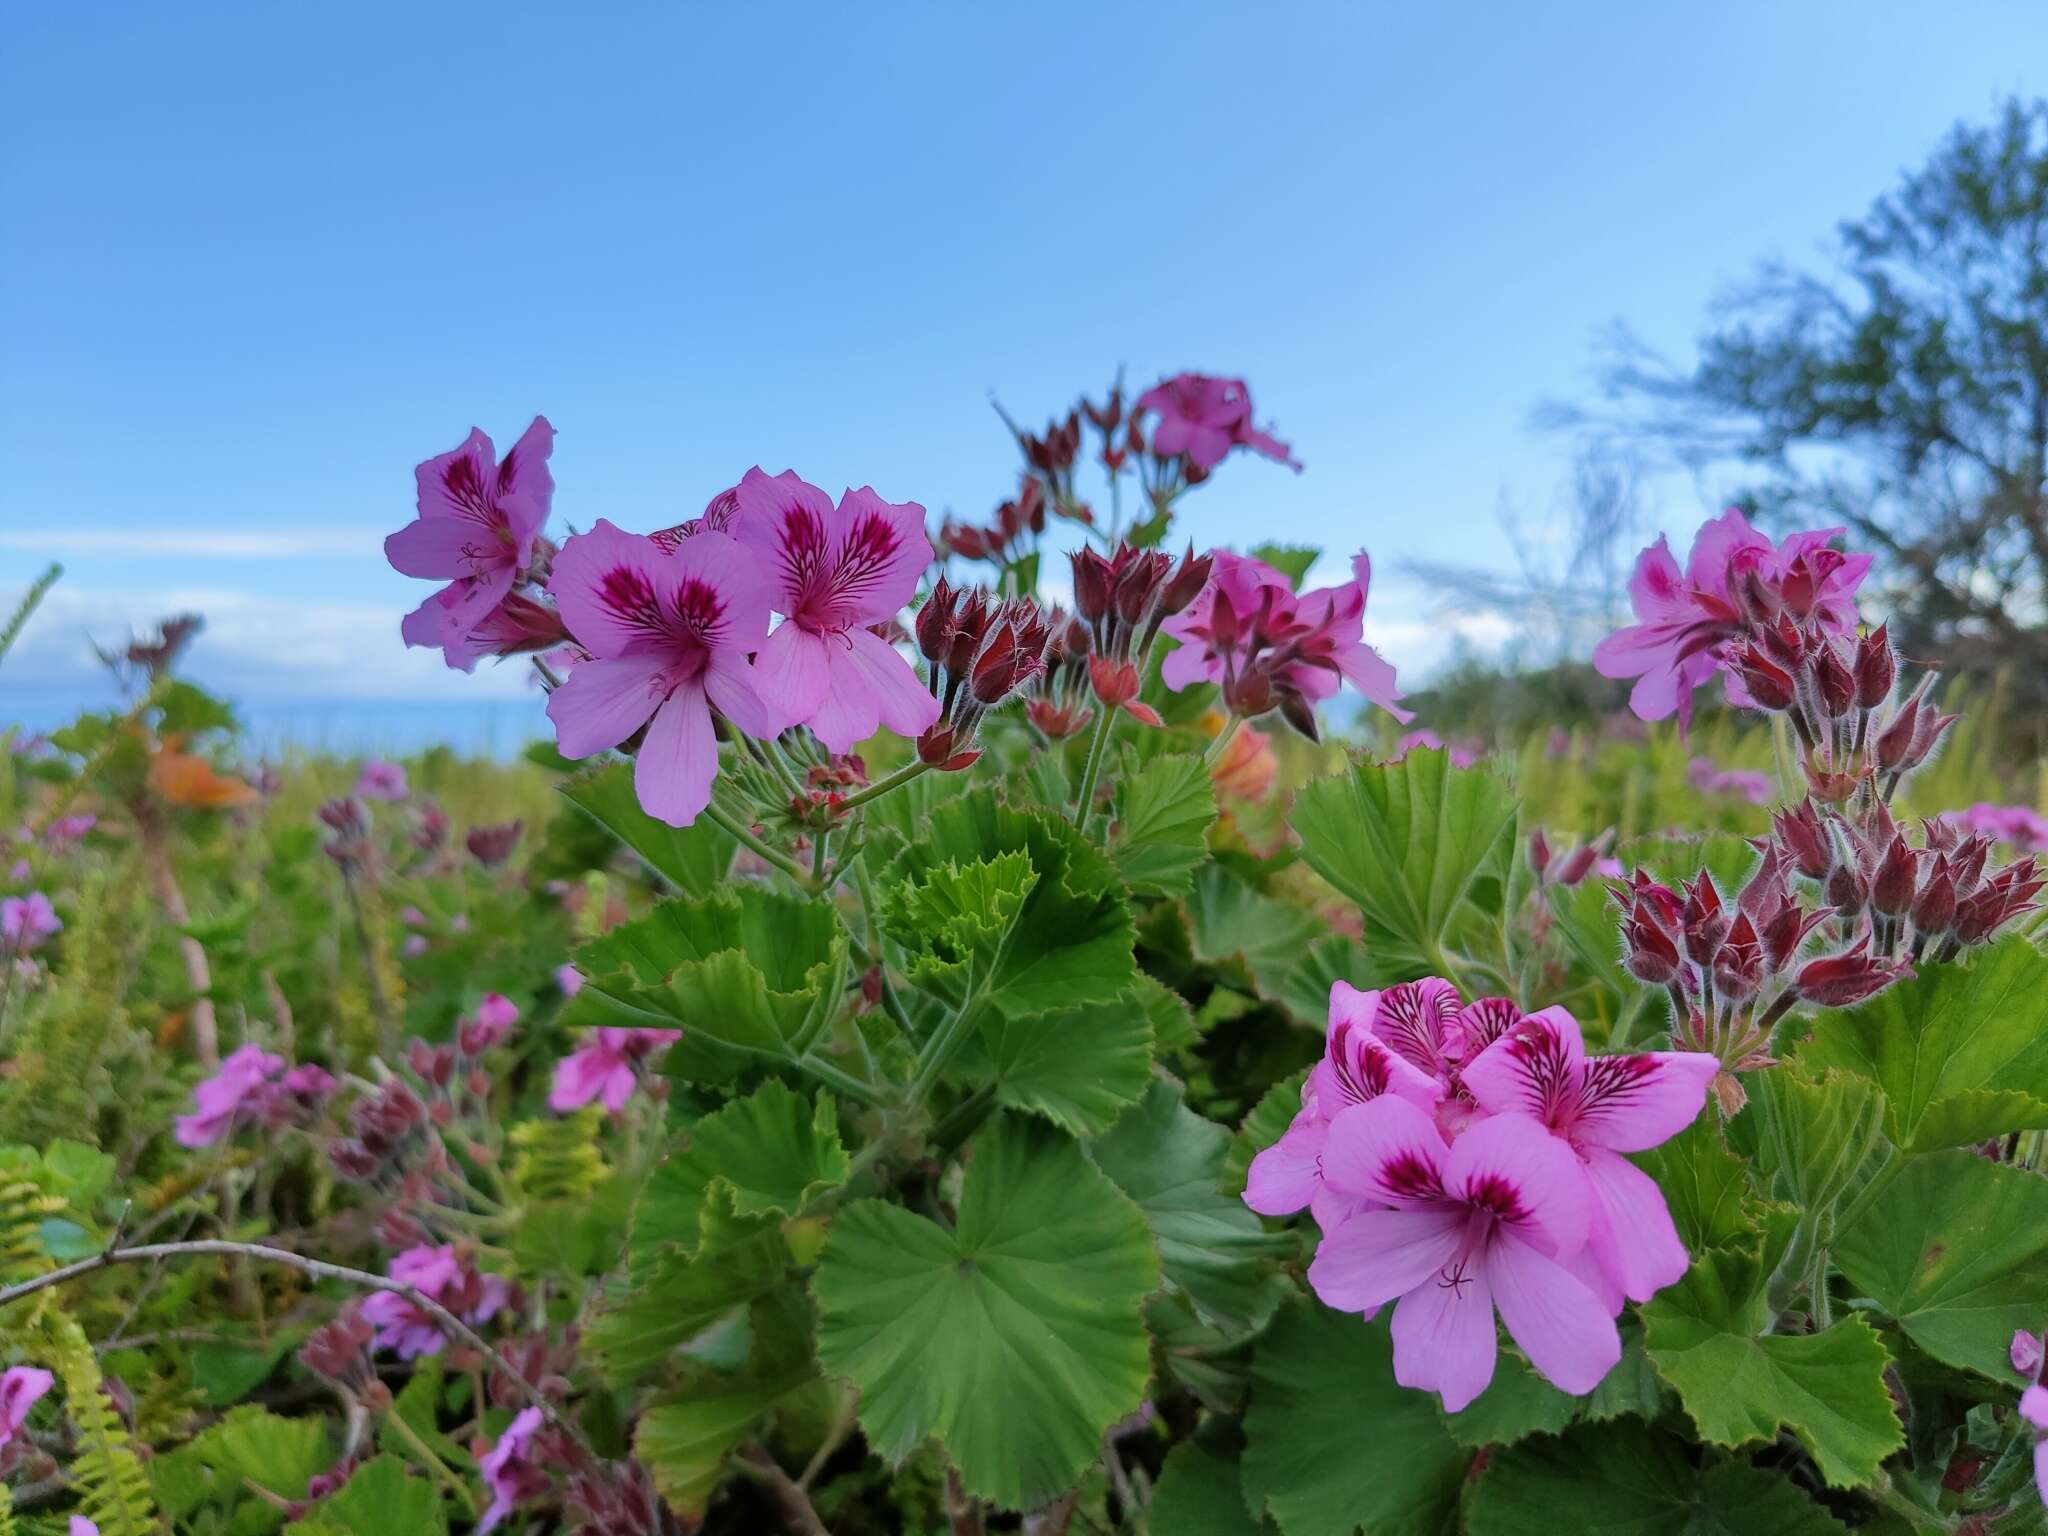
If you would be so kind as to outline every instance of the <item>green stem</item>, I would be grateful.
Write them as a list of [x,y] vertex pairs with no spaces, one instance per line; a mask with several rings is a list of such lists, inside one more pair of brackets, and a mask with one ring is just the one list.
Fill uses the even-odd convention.
[[841,1093],[871,1107],[881,1105],[882,1097],[874,1087],[828,1062],[816,1057],[806,1055],[792,1058],[793,1065]]
[[930,765],[919,759],[915,759],[899,770],[859,791],[842,801],[839,808],[842,813],[858,808],[893,791],[929,770]]
[[0,659],[5,656],[46,594],[62,575],[62,565],[53,562],[28,590],[4,629],[0,629]]
[[1212,767],[1217,762],[1243,722],[1241,717],[1232,713],[1206,752],[1204,758],[1204,765]]
[[826,885],[824,874],[830,839],[829,830],[820,829],[814,838],[811,872],[811,881],[818,889],[823,889]]
[[790,857],[770,847],[734,816],[713,803],[706,806],[705,814],[743,846],[788,876],[808,893],[815,893],[816,888],[809,874]]
[[988,979],[999,970],[1008,945],[1008,936],[983,974],[972,983],[960,1006],[925,1043],[918,1056],[917,1068],[907,1092],[906,1101],[912,1108],[921,1104],[941,1072],[962,1043],[987,990]]
[[1073,818],[1076,826],[1085,833],[1093,812],[1094,796],[1116,711],[1098,701],[1095,729],[1091,737]]
[[952,1109],[938,1122],[932,1133],[933,1146],[941,1157],[948,1155],[966,1141],[995,1108],[997,1094],[992,1084],[978,1090]]
[[477,1513],[474,1499],[466,1485],[435,1453],[395,1408],[385,1415],[385,1423],[394,1429],[437,1479],[453,1492],[469,1517],[474,1518]]

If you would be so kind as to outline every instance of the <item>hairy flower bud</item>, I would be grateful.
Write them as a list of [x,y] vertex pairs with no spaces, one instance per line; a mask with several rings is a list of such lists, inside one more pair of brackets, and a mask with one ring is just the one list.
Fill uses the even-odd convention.
[[1671,982],[1680,972],[1681,958],[1677,944],[1659,923],[1648,903],[1637,901],[1623,923],[1624,969],[1647,985],[1662,986]]
[[1793,676],[1767,656],[1759,646],[1752,642],[1731,657],[1731,664],[1753,701],[1762,709],[1775,712],[1790,709],[1796,698],[1796,682]]
[[1551,851],[1546,837],[1542,828],[1538,827],[1532,832],[1528,841],[1528,859],[1530,870],[1541,879],[1551,860]]
[[1684,935],[1686,952],[1694,962],[1703,966],[1710,964],[1729,930],[1729,920],[1711,874],[1703,870],[1693,882],[1685,886]]
[[1802,876],[1815,880],[1825,879],[1833,862],[1833,849],[1819,812],[1810,800],[1802,799],[1798,804],[1773,815],[1773,831],[1776,842]]
[[1881,624],[1877,629],[1864,636],[1858,645],[1854,669],[1857,705],[1865,710],[1877,708],[1888,697],[1896,676],[1896,661],[1888,636],[1888,626]]
[[1873,877],[1870,898],[1872,907],[1884,916],[1896,917],[1905,915],[1911,908],[1917,885],[1917,854],[1895,833]]
[[1801,1000],[1823,1007],[1842,1008],[1863,1001],[1913,973],[1910,965],[1879,960],[1870,954],[1867,937],[1849,951],[1809,961],[1799,972],[1794,987]]
[[1809,668],[1824,711],[1829,717],[1839,717],[1847,713],[1852,706],[1856,695],[1856,684],[1853,675],[1832,644],[1824,644],[1811,655]]
[[1931,935],[1945,933],[1954,922],[1957,908],[1957,897],[1954,879],[1946,855],[1937,855],[1932,871],[1913,902],[1910,914],[1915,927],[1921,933]]

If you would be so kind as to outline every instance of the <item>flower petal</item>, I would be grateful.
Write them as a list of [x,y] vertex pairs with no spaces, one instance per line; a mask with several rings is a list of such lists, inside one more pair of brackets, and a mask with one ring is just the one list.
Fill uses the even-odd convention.
[[831,682],[827,641],[819,632],[787,619],[771,633],[757,654],[754,665],[756,690],[771,714],[780,719],[785,727],[807,722],[823,703]]
[[835,521],[833,504],[828,494],[789,471],[770,477],[756,465],[742,479],[734,492],[737,511],[732,534],[758,558],[765,571],[773,607],[786,615],[806,614],[809,604],[820,599],[825,591]]
[[556,728],[558,748],[564,756],[579,759],[617,746],[649,720],[664,701],[664,656],[644,654],[627,657],[586,661],[573,668],[563,682],[550,693],[545,711]]
[[735,652],[727,651],[716,656],[702,680],[711,704],[734,725],[747,734],[759,738],[772,737],[792,724],[761,697],[757,668],[740,659]]
[[1588,1249],[1599,1267],[1628,1298],[1641,1302],[1682,1277],[1689,1267],[1690,1258],[1677,1233],[1663,1195],[1655,1180],[1617,1153],[1596,1147],[1585,1150],[1582,1159],[1591,1199]]
[[1436,1278],[1404,1295],[1395,1311],[1391,1326],[1396,1381],[1405,1386],[1439,1392],[1445,1412],[1458,1412],[1489,1386],[1499,1354],[1493,1302],[1485,1269],[1475,1265],[1458,1276]]
[[700,684],[687,684],[677,689],[657,711],[639,752],[635,767],[635,792],[643,811],[672,826],[690,826],[709,803],[718,765],[718,749],[706,696]]
[[1554,1007],[1529,1015],[1460,1068],[1460,1080],[1481,1106],[1494,1113],[1518,1111],[1556,1128],[1577,1103],[1584,1060],[1583,1040],[1577,1020],[1562,1008]]
[[1442,1182],[1449,1196],[1495,1214],[1503,1223],[1562,1261],[1584,1246],[1590,1218],[1590,1198],[1578,1159],[1569,1146],[1525,1113],[1494,1114],[1465,1130],[1452,1147],[1442,1170]]
[[1319,1163],[1327,1128],[1317,1112],[1304,1109],[1276,1142],[1256,1155],[1250,1165],[1242,1198],[1247,1206],[1264,1216],[1285,1216],[1299,1211],[1308,1205],[1319,1180]]
[[589,531],[569,538],[555,557],[548,584],[567,629],[590,654],[603,658],[666,647],[669,641],[656,592],[674,580],[665,554],[653,540],[626,532],[600,517]]
[[849,632],[840,632],[829,637],[826,653],[831,681],[824,699],[807,721],[814,734],[834,753],[846,753],[875,733],[881,722],[881,702],[865,668],[854,658]]
[[1444,1196],[1443,1169],[1456,1150],[1447,1147],[1428,1113],[1406,1099],[1389,1094],[1344,1109],[1332,1119],[1323,1152],[1323,1176],[1337,1191],[1400,1207],[1439,1200]]
[[1621,1347],[1615,1322],[1593,1291],[1554,1260],[1504,1227],[1496,1230],[1483,1262],[1500,1314],[1509,1332],[1540,1374],[1564,1391],[1580,1396],[1593,1390],[1619,1360]]
[[1467,1222],[1463,1214],[1453,1210],[1380,1210],[1361,1211],[1325,1233],[1307,1273],[1311,1286],[1325,1304],[1344,1311],[1369,1311],[1419,1288],[1434,1288],[1440,1271],[1456,1257]]
[[924,570],[932,562],[933,550],[925,531],[925,510],[918,502],[888,503],[870,487],[845,490],[835,511],[830,576],[830,601],[836,622],[865,625],[894,617],[911,601]]
[[925,685],[912,663],[891,645],[866,628],[848,630],[852,662],[861,669],[878,702],[881,725],[900,735],[913,739],[938,720],[942,708],[939,701]]
[[1589,1058],[1584,1063],[1578,1110],[1571,1134],[1574,1141],[1622,1152],[1640,1151],[1659,1145],[1692,1124],[1703,1107],[1708,1087],[1720,1067],[1714,1056],[1702,1052],[1659,1052]]

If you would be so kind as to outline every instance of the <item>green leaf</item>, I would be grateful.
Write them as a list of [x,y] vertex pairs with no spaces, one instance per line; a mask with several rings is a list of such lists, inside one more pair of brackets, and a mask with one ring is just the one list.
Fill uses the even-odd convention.
[[[618,1386],[634,1382],[711,1330],[729,1328],[733,1311],[774,1290],[786,1278],[791,1262],[790,1250],[778,1223],[767,1217],[742,1218],[733,1214],[733,1188],[721,1180],[701,1201],[694,1254],[683,1252],[679,1235],[674,1250],[648,1253],[630,1275],[635,1288],[616,1292],[593,1321],[586,1336],[590,1349],[602,1359],[608,1380]],[[644,1195],[636,1220],[635,1245],[643,1243],[637,1225],[651,1211],[680,1228],[688,1201],[650,1207]]]
[[1590,1394],[1578,1398],[1562,1392],[1538,1375],[1518,1350],[1503,1348],[1493,1381],[1473,1403],[1456,1414],[1443,1416],[1447,1429],[1460,1444],[1472,1447],[1513,1444],[1534,1434],[1559,1433],[1571,1425],[1587,1421],[1604,1421],[1631,1415],[1653,1420],[1661,1410],[1665,1393],[1645,1353],[1640,1328],[1625,1320],[1621,1326],[1623,1357]]
[[1126,884],[1136,893],[1179,897],[1189,891],[1194,870],[1208,857],[1207,834],[1218,813],[1207,765],[1195,755],[1161,755],[1137,767],[1128,753],[1114,796],[1110,854]]
[[1198,1441],[1189,1440],[1176,1445],[1166,1458],[1152,1495],[1149,1529],[1163,1536],[1259,1536],[1262,1526],[1246,1509],[1238,1464],[1217,1455]]
[[1738,1459],[1696,1469],[1682,1442],[1645,1424],[1626,1422],[1609,1426],[1584,1426],[1564,1435],[1532,1439],[1492,1457],[1468,1508],[1471,1536],[1558,1536],[1562,1532],[1598,1532],[1600,1536],[1837,1536],[1846,1529],[1781,1474],[1768,1473]]
[[193,1345],[191,1367],[193,1388],[208,1406],[224,1407],[244,1397],[269,1375],[283,1357],[302,1341],[311,1328],[307,1325],[279,1329],[268,1339],[243,1343],[225,1340],[207,1340]]
[[1292,1250],[1295,1242],[1285,1234],[1268,1234],[1256,1213],[1219,1188],[1230,1139],[1229,1132],[1185,1106],[1181,1085],[1158,1077],[1142,1101],[1088,1147],[1091,1158],[1142,1211],[1157,1243],[1165,1281],[1189,1296],[1202,1320],[1242,1331],[1264,1323],[1274,1295],[1264,1283],[1274,1258]]
[[1028,853],[1018,848],[987,859],[934,865],[885,889],[878,914],[883,927],[904,946],[906,977],[925,991],[950,998],[963,997],[972,983],[996,967],[1024,904],[1037,880]]
[[1292,587],[1298,591],[1310,570],[1322,552],[1320,548],[1267,542],[1251,547],[1251,556],[1278,570],[1287,577]]
[[191,1445],[199,1459],[217,1474],[227,1487],[239,1490],[245,1478],[286,1499],[303,1498],[311,1478],[328,1467],[334,1458],[326,1424],[318,1418],[285,1418],[258,1406],[246,1405],[231,1409],[222,1420],[195,1438]]
[[1437,1536],[1449,1524],[1470,1457],[1445,1430],[1433,1396],[1399,1386],[1392,1375],[1392,1348],[1384,1317],[1370,1324],[1301,1299],[1284,1308],[1257,1348],[1241,1473],[1248,1507],[1269,1513],[1286,1536],[1339,1536],[1362,1527],[1373,1536]]
[[1797,1057],[1812,1072],[1835,1066],[1874,1079],[1887,1094],[1885,1131],[1897,1146],[1912,1153],[1980,1142],[2012,1131],[2048,1128],[2048,960],[2024,936],[2013,935],[1975,954],[1968,963],[1931,966],[1854,1010],[1822,1014]]
[[1754,1232],[1744,1208],[1752,1190],[1747,1166],[1728,1149],[1716,1114],[1702,1114],[1683,1132],[1655,1148],[1633,1155],[1633,1160],[1656,1181],[1664,1195],[1680,1239],[1690,1251],[1734,1243]]
[[706,817],[686,828],[670,827],[641,811],[634,788],[632,763],[616,762],[583,773],[560,786],[562,794],[585,815],[607,829],[681,893],[700,897],[714,894],[729,872],[737,843]]
[[422,1477],[409,1474],[405,1463],[391,1455],[378,1455],[357,1469],[339,1491],[316,1507],[316,1520],[353,1536],[443,1536],[447,1527],[446,1513],[435,1486]]
[[729,1080],[739,1055],[787,1061],[803,1053],[842,1003],[846,982],[846,941],[830,904],[741,884],[704,899],[671,899],[578,949],[576,963],[588,982],[562,1012],[564,1025],[682,1028],[686,1033],[664,1060],[664,1073],[692,1081]]
[[[995,860],[1005,853],[1025,852],[1037,877],[1019,911],[999,969],[985,980],[990,1005],[1007,1014],[1021,1016],[1082,1004],[1111,1002],[1130,984],[1134,974],[1131,923],[1124,889],[1108,859],[1068,822],[1051,814],[1013,810],[997,801],[992,790],[983,788],[942,803],[931,813],[924,836],[908,845],[890,868],[890,882],[923,881],[939,866]],[[934,977],[933,995],[956,1007],[965,997],[959,980]]]
[[1513,833],[1518,802],[1505,780],[1488,768],[1453,769],[1446,751],[1415,749],[1397,764],[1355,763],[1347,772],[1313,781],[1300,791],[1290,819],[1309,865],[1362,909],[1370,921],[1419,957],[1431,956],[1484,868]]
[[1346,934],[1322,934],[1283,974],[1275,998],[1290,1014],[1306,1023],[1321,1026],[1327,1021],[1332,984],[1340,980],[1364,990],[1382,986],[1392,979],[1374,966],[1363,942]]
[[1749,1076],[1750,1097],[1741,1117],[1753,1124],[1742,1128],[1754,1136],[1758,1171],[1771,1182],[1770,1195],[1801,1210],[1804,1220],[1820,1223],[1823,1233],[1831,1229],[1832,1208],[1850,1186],[1877,1144],[1886,1102],[1881,1091],[1869,1079],[1833,1070],[1815,1081],[1783,1067]]
[[734,1101],[691,1125],[686,1145],[673,1152],[650,1178],[637,1203],[632,1244],[635,1264],[642,1267],[664,1252],[693,1256],[697,1247],[699,1216],[714,1184],[721,1185],[735,1218],[797,1215],[814,1197],[846,1180],[849,1168],[832,1099],[821,1091],[811,1104],[778,1080],[769,1079],[748,1096]]
[[1158,1281],[1158,1264],[1141,1214],[1067,1137],[1039,1122],[1004,1115],[973,1142],[954,1232],[879,1199],[850,1203],[836,1217],[811,1285],[820,1310],[818,1353],[823,1367],[860,1387],[860,1421],[876,1453],[898,1463],[928,1436],[941,1441],[969,1491],[1009,1509],[1036,1505],[1070,1487],[1096,1456],[1102,1433],[1142,1400],[1150,1363],[1140,1304]]
[[1150,1078],[1153,1049],[1152,1026],[1142,1001],[1128,992],[1117,1000],[1019,1017],[992,1011],[984,1017],[981,1036],[1000,1104],[1044,1116],[1072,1134],[1083,1137],[1106,1129],[1143,1096]]
[[1260,996],[1288,1007],[1306,1022],[1321,1026],[1327,1017],[1327,984],[1320,999],[1304,998],[1294,983],[1296,972],[1323,934],[1323,927],[1308,911],[1260,893],[1221,864],[1212,862],[1197,872],[1188,904],[1192,945],[1196,958],[1211,964],[1237,963]]
[[1840,1234],[1831,1256],[1859,1293],[1877,1302],[1927,1352],[1946,1363],[2011,1382],[2007,1353],[2011,1338],[2021,1328],[2039,1331],[2048,1303],[2048,1180],[1959,1150],[1909,1158],[1900,1173],[1875,1196],[1854,1225]]
[[816,1380],[808,1304],[793,1290],[755,1303],[752,1335],[758,1342],[742,1368],[730,1373],[706,1369],[693,1370],[673,1394],[643,1411],[634,1430],[634,1450],[664,1498],[685,1518],[699,1517],[718,1482],[727,1457],[783,1400]]
[[1873,1481],[1884,1458],[1904,1442],[1901,1428],[1883,1379],[1890,1357],[1879,1337],[1860,1316],[1851,1316],[1816,1334],[1769,1334],[1765,1287],[1789,1236],[1790,1221],[1778,1218],[1756,1245],[1701,1250],[1686,1276],[1641,1307],[1649,1358],[1680,1399],[1703,1439],[1728,1448],[1774,1437],[1783,1425],[1809,1449],[1829,1486],[1853,1486]]

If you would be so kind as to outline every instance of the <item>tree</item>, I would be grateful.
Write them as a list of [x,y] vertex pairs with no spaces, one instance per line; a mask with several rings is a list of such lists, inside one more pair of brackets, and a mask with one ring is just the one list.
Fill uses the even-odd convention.
[[1741,498],[1762,515],[1784,523],[1843,522],[1857,544],[1881,552],[1881,594],[1893,607],[1894,631],[1911,652],[1980,674],[2010,667],[2033,706],[2048,698],[2048,386],[2048,102],[2010,100],[1989,125],[1959,124],[1925,164],[1838,233],[1840,271],[1826,276],[1770,264],[1751,285],[1721,301],[1692,371],[1676,370],[1621,332],[1603,375],[1605,404],[1593,410],[1545,407],[1538,419],[1604,440],[1659,445],[1692,470],[1743,464],[1753,479]]

